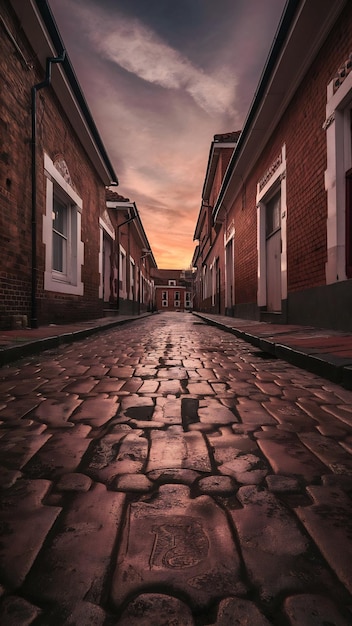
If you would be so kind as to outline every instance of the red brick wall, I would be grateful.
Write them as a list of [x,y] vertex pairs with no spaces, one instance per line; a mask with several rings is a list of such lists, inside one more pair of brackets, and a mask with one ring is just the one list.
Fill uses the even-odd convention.
[[[184,309],[185,295],[185,289],[178,286],[171,287],[169,286],[159,286],[155,288],[155,293],[156,309],[160,311],[165,311],[172,310],[172,311]],[[174,305],[174,299],[175,291],[180,291],[180,305],[176,307]],[[162,293],[166,291],[168,295],[168,307],[162,306]]]
[[[99,270],[98,265],[99,243],[99,215],[105,204],[104,185],[97,176],[70,124],[66,118],[50,87],[37,92],[37,262],[38,272],[37,291],[39,323],[67,321],[98,316],[102,314],[102,304],[99,300]],[[8,327],[12,315],[19,313],[26,315],[30,318],[31,266],[31,87],[44,79],[44,71],[39,67],[29,70],[24,65],[10,40],[1,28],[0,35],[0,79],[2,86],[0,97],[0,127],[1,135],[0,174],[0,325]],[[45,180],[43,168],[43,155],[45,150],[53,161],[59,153],[65,159],[75,188],[83,201],[81,237],[84,243],[84,264],[82,270],[82,280],[84,284],[84,297],[47,292],[43,288],[44,257],[45,251],[42,241],[42,217],[45,210]],[[10,9],[4,9],[9,3],[2,3],[2,16],[15,37],[26,59],[33,61],[33,51],[23,36]]]
[[257,292],[257,254],[256,231],[257,227],[256,190],[257,183],[281,151],[282,145],[286,143],[287,225],[288,293],[325,284],[327,198],[324,186],[324,172],[326,168],[326,135],[322,127],[325,120],[326,92],[328,84],[352,51],[352,6],[349,2],[317,57],[311,66],[254,168],[244,182],[245,194],[243,188],[235,200],[228,216],[228,224],[233,218],[236,231],[235,240],[235,284],[236,304],[256,302]]

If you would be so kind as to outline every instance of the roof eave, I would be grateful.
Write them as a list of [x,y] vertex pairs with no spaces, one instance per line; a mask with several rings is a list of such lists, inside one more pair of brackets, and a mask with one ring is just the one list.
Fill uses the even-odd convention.
[[[288,0],[275,38],[242,131],[226,172],[218,197],[213,209],[213,221],[217,220],[223,205],[233,198],[240,188],[245,177],[258,158],[263,148],[283,114],[288,104],[335,20],[345,4],[346,0],[316,0]],[[324,21],[317,19],[317,15],[324,16]]]
[[[106,151],[75,74],[69,58],[66,52],[64,63],[56,64],[52,74],[51,85],[61,105],[80,140],[92,164],[105,186],[118,184],[118,179]],[[23,29],[39,61],[44,70],[47,58],[59,56],[64,51],[64,44],[62,40],[47,0],[10,0]]]

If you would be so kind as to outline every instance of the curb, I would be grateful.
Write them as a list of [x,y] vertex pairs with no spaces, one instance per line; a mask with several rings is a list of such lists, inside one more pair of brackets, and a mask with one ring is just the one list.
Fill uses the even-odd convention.
[[289,346],[264,339],[245,331],[242,331],[199,313],[193,311],[193,315],[204,320],[207,324],[215,326],[226,332],[230,332],[239,338],[267,353],[274,357],[279,358],[296,366],[318,375],[344,387],[344,388],[352,390],[352,359],[345,359],[320,352],[314,354],[295,349]]
[[0,349],[0,367],[8,364],[12,362],[28,356],[37,354],[45,350],[52,349],[64,344],[71,343],[88,337],[99,332],[105,331],[124,324],[142,319],[152,314],[148,313],[135,317],[127,318],[109,322],[95,326],[57,335],[32,341],[25,342],[18,345],[7,347]]

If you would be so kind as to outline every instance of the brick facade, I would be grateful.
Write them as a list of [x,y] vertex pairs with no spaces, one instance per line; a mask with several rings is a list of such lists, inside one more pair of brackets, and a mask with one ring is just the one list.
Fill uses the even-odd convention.
[[159,269],[153,269],[150,271],[154,281],[155,299],[155,309],[158,311],[175,311],[181,312],[193,310],[193,274],[191,271]]
[[[36,207],[35,214],[36,226],[36,280],[35,297],[38,323],[57,323],[101,316],[103,312],[103,305],[99,295],[100,276],[98,263],[100,242],[99,237],[99,217],[105,206],[105,188],[110,179],[104,179],[97,171],[82,144],[82,138],[73,126],[58,100],[54,85],[38,90],[36,96]],[[43,81],[46,71],[38,61],[38,50],[34,49],[21,28],[16,14],[7,0],[1,0],[0,7],[2,22],[0,30],[0,78],[2,86],[0,98],[0,126],[1,134],[0,175],[0,327],[9,327],[17,315],[27,316],[28,323],[32,315],[32,183],[31,126],[32,120],[31,91],[34,86]],[[83,284],[83,294],[75,294],[48,290],[44,284],[46,244],[43,235],[43,219],[46,209],[46,185],[48,176],[44,172],[44,157],[45,153],[53,163],[64,161],[72,188],[82,200],[80,240],[84,247],[83,265],[78,269],[79,279]],[[52,75],[59,70],[57,65],[52,65]],[[37,46],[37,39],[31,43]]]
[[[326,2],[323,9],[316,0],[300,2],[296,15],[286,32],[281,31],[284,54],[280,56],[274,49],[266,64],[272,74],[264,77],[274,94],[267,98],[262,84],[248,117],[249,121],[233,153],[229,169],[219,189],[218,177],[214,176],[211,197],[212,232],[218,232],[206,251],[202,241],[203,233],[199,217],[195,237],[200,242],[195,259],[198,269],[198,285],[205,271],[209,271],[213,258],[218,257],[220,276],[233,273],[231,285],[225,283],[225,297],[222,296],[223,281],[217,284],[214,301],[220,299],[220,312],[242,317],[318,325],[352,330],[352,316],[346,312],[352,308],[352,282],[347,279],[341,258],[344,254],[345,240],[339,233],[344,227],[344,173],[333,183],[334,169],[328,147],[336,115],[327,120],[327,95],[337,75],[341,75],[341,101],[336,107],[347,112],[345,127],[348,128],[348,102],[352,100],[352,88],[348,94],[347,86],[351,81],[350,70],[352,63],[352,5],[342,1],[333,6]],[[268,234],[270,203],[276,199],[280,204],[279,247],[276,256],[270,252],[275,233]],[[291,41],[301,32],[302,72],[290,61]],[[345,172],[351,167],[351,133],[349,124],[345,153],[336,153],[337,159],[346,159]],[[226,266],[226,232],[233,231],[233,267]],[[270,307],[275,271],[279,272],[276,286],[282,301]],[[200,299],[199,308],[215,312],[209,297]],[[227,307],[230,287],[234,291],[233,307]],[[327,189],[332,197],[338,184],[337,200],[329,200]],[[352,237],[352,232],[346,232],[346,240]],[[332,156],[339,146],[330,148]],[[289,97],[290,85],[296,85]],[[343,142],[336,133],[337,141]]]

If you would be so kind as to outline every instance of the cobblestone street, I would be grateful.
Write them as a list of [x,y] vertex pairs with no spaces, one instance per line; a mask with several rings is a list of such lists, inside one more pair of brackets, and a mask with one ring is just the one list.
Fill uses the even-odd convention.
[[0,459],[1,470],[0,625],[141,626],[266,626],[349,626],[352,622],[352,391],[280,360],[188,313],[161,313],[13,363],[0,369]]

